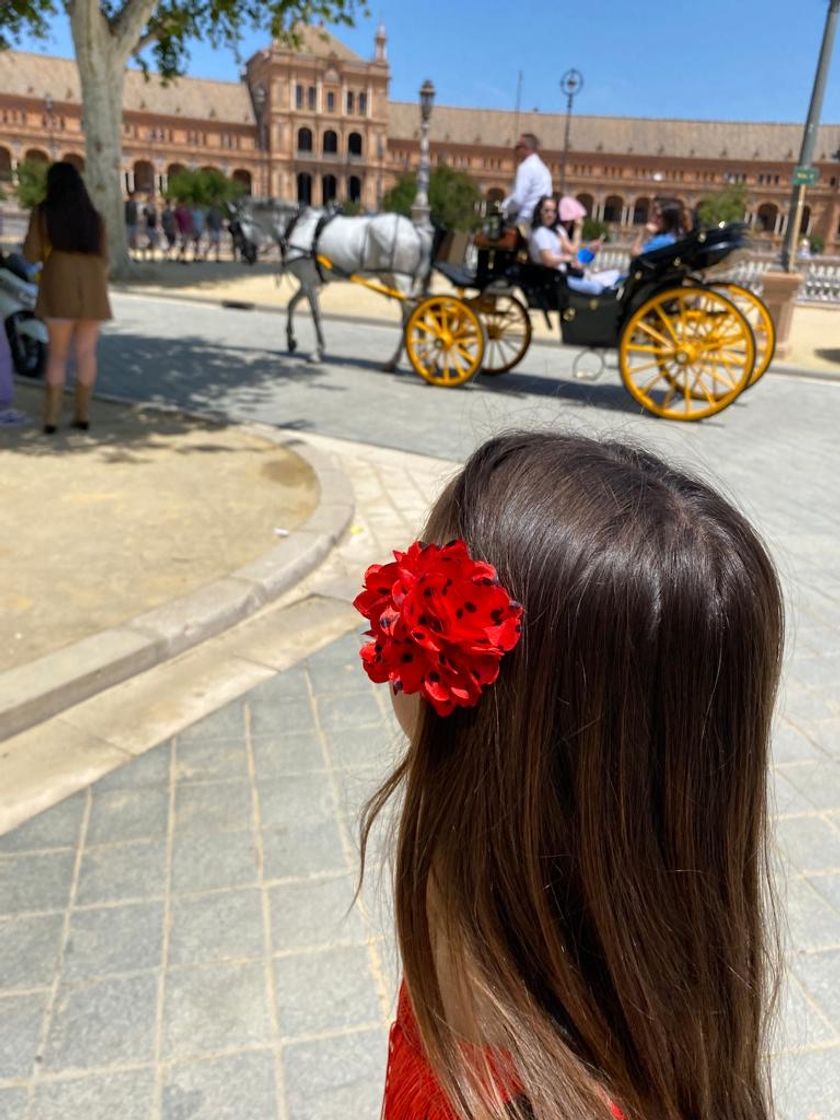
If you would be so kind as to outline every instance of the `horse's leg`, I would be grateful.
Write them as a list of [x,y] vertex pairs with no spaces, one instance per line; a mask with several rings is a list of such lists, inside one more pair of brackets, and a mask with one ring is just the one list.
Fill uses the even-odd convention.
[[299,283],[299,286],[290,299],[287,306],[287,325],[286,329],[287,337],[287,346],[289,353],[294,353],[297,348],[297,343],[294,332],[293,323],[293,317],[295,308],[305,294],[303,285]]
[[385,372],[396,372],[403,354],[405,342],[405,331],[408,319],[415,305],[415,301],[412,297],[413,282],[406,283],[401,277],[393,279],[394,286],[404,293],[406,298],[400,301],[400,310],[401,314],[400,331],[396,348],[392,356],[382,367]]
[[313,362],[322,362],[325,351],[325,342],[322,329],[320,307],[318,295],[319,285],[311,284],[305,289],[311,312],[316,336],[316,347],[311,358]]

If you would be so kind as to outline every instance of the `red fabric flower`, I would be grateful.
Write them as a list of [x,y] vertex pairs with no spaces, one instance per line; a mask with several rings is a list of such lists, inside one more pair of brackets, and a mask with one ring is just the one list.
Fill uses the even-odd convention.
[[365,574],[364,588],[353,604],[372,626],[367,633],[374,640],[362,646],[361,655],[366,674],[377,684],[389,681],[409,694],[420,692],[442,717],[459,707],[475,706],[483,690],[497,680],[501,657],[516,646],[521,634],[522,606],[510,599],[491,564],[471,559],[465,541],[457,540],[442,547],[415,541],[405,553],[395,552],[392,564],[370,566]]

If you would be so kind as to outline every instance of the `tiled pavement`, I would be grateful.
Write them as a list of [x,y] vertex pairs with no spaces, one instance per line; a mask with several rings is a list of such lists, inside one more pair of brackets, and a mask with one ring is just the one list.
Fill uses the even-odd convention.
[[[386,698],[358,671],[357,638],[351,634],[266,683],[0,840],[0,1115],[6,1120],[312,1120],[376,1120],[381,1092],[386,1038],[396,981],[388,899],[377,856],[359,905],[350,910],[357,864],[356,819],[359,806],[400,747]],[[840,710],[820,684],[787,688],[791,720],[781,719],[775,742],[778,822],[790,933],[784,1033],[776,1059],[779,1114],[785,1120],[837,1120],[840,1104]],[[831,676],[832,654],[817,674]]]

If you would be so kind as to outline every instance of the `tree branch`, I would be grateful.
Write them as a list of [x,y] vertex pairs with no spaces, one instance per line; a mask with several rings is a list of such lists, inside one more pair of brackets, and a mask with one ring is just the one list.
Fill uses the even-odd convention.
[[158,0],[125,0],[125,4],[113,22],[113,33],[117,51],[126,59],[135,52],[141,39],[142,34],[157,6]]

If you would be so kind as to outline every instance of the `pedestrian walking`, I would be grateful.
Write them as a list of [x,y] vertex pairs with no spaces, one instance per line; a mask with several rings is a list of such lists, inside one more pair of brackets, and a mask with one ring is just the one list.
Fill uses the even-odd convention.
[[[191,211],[192,233],[194,260],[198,260],[202,252],[202,242],[206,224],[205,212],[202,207],[195,205]],[[206,259],[206,249],[204,255]]]
[[171,254],[177,242],[177,227],[174,213],[168,199],[161,214],[161,228],[164,238],[164,243],[163,248],[165,259],[169,260]]
[[132,255],[136,254],[138,248],[139,210],[135,192],[131,190],[124,204],[124,214],[128,245],[130,251]]
[[158,242],[159,237],[158,214],[154,200],[154,196],[150,194],[145,207],[143,216],[144,220],[146,240],[144,248],[144,256],[150,256],[153,261]]
[[33,209],[23,250],[27,260],[43,262],[35,313],[46,321],[49,339],[46,373],[46,400],[43,431],[48,435],[55,432],[60,419],[68,358],[72,349],[75,355],[76,379],[73,427],[83,430],[89,429],[89,408],[97,374],[97,345],[101,322],[112,318],[107,289],[107,249],[104,222],[92,203],[81,175],[72,163],[60,161],[48,169],[45,200]]
[[404,982],[389,1049],[383,1120],[524,1120],[725,1117],[763,1120],[773,1114],[765,1074],[774,941],[766,909],[768,743],[782,654],[782,597],[772,561],[747,519],[709,486],[639,449],[569,435],[531,432],[497,436],[476,451],[434,505],[423,536],[391,563],[370,567],[355,605],[371,624],[362,661],[372,681],[390,683],[395,710],[408,739],[406,751],[364,813],[361,872],[372,825],[394,793],[400,803],[393,881]]
[[174,215],[179,241],[178,261],[186,264],[186,254],[188,246],[192,239],[192,213],[189,207],[181,200],[175,207]]
[[214,253],[216,262],[220,262],[220,254],[221,238],[223,226],[223,215],[220,207],[214,204],[208,209],[206,217],[206,225],[208,242],[206,256],[212,251]]

